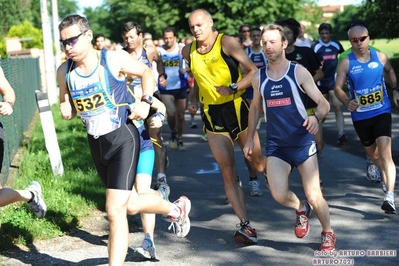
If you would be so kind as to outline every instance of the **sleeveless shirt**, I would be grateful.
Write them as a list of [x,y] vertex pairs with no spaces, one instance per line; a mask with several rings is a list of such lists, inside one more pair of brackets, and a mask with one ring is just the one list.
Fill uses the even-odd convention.
[[228,56],[223,52],[221,40],[224,35],[219,33],[214,44],[209,52],[202,54],[197,51],[197,41],[193,41],[190,50],[190,68],[195,78],[195,80],[199,88],[199,101],[205,105],[217,105],[229,102],[241,96],[246,91],[244,90],[239,91],[235,94],[225,96],[221,96],[216,90],[215,86],[229,86],[230,84],[239,82],[242,78],[242,73],[238,62],[233,58]]

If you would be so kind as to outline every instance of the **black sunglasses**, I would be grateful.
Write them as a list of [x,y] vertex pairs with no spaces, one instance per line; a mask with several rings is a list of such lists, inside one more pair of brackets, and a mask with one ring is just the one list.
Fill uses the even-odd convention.
[[358,41],[363,42],[365,41],[367,37],[370,37],[368,36],[364,36],[360,37],[357,37],[349,39],[352,41],[350,42],[357,43]]
[[59,40],[64,47],[67,45],[68,45],[72,47],[76,44],[80,36],[86,33],[88,31],[84,31],[86,32],[83,32],[76,36],[69,38],[65,40],[59,39],[61,40]]

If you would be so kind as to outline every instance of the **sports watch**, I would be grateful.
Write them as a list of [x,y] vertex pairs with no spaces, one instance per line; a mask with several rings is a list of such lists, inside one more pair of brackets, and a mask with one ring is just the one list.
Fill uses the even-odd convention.
[[146,103],[150,105],[150,107],[153,103],[153,97],[147,94],[145,94],[141,97],[141,101]]
[[230,88],[233,92],[233,94],[237,93],[238,89],[238,87],[236,83],[233,83],[229,85]]

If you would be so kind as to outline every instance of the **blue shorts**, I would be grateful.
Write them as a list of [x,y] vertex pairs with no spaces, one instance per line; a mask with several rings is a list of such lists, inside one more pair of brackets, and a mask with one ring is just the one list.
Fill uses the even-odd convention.
[[317,153],[317,146],[315,141],[312,141],[310,144],[302,146],[291,147],[275,146],[267,145],[266,152],[267,157],[271,156],[276,157],[286,162],[292,166],[290,167],[297,167],[303,163],[309,158]]
[[138,128],[138,130],[140,137],[140,151],[137,168],[137,174],[147,174],[151,176],[152,176],[153,169],[154,165],[155,157],[153,146],[151,139],[148,134],[147,130],[145,129],[144,125],[143,125]]

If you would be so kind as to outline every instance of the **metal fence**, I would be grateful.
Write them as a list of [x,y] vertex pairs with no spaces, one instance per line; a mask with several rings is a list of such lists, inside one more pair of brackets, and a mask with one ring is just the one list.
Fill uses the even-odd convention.
[[0,183],[4,185],[6,182],[10,171],[11,163],[18,150],[31,123],[37,110],[37,107],[35,95],[35,90],[41,90],[40,69],[39,58],[23,57],[19,58],[9,58],[0,60],[0,65],[3,69],[5,76],[14,90],[16,95],[16,101],[13,114],[10,116],[0,116],[0,121],[3,125],[5,134],[5,145],[4,158],[2,168],[2,172],[0,175]]

